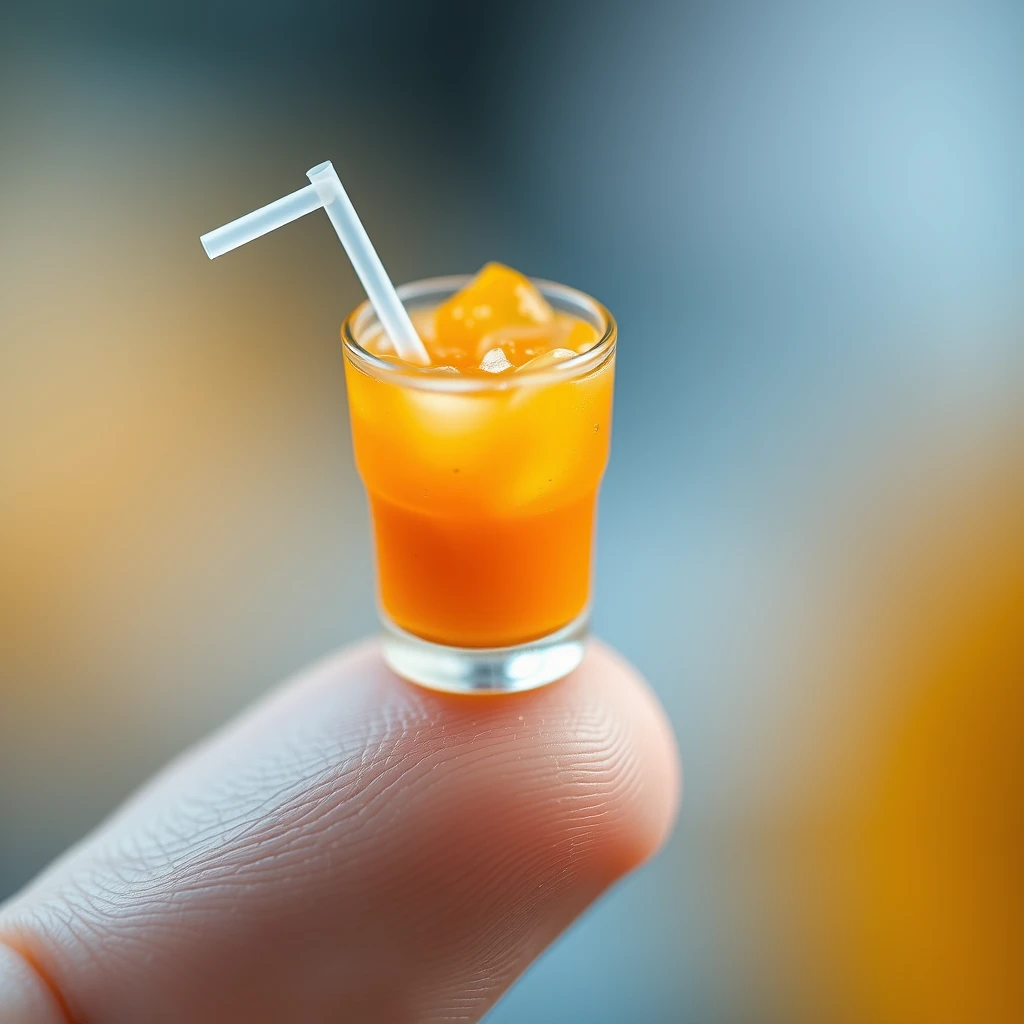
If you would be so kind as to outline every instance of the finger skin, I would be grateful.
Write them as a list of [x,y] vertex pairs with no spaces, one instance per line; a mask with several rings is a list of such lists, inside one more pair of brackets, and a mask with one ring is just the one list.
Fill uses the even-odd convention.
[[529,693],[498,697],[462,697],[432,693],[399,680],[383,664],[376,643],[368,642],[316,665],[169,768],[0,913],[0,939],[25,956],[78,1024],[302,1020],[394,1022],[476,1021],[547,944],[613,881],[652,855],[671,829],[679,797],[679,769],[671,732],[655,700],[635,672],[608,649],[594,642],[579,670],[559,683]]
[[0,1020],[5,1024],[65,1024],[66,1017],[63,1009],[41,976],[25,958],[10,947],[0,944]]

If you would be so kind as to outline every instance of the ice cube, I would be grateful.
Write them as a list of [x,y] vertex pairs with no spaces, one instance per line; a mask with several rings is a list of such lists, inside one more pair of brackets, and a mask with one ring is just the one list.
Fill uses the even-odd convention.
[[528,281],[524,279],[516,283],[513,289],[519,316],[530,322],[541,323],[549,323],[553,318],[554,312],[538,290]]
[[[573,358],[578,354],[570,349],[554,348],[535,357],[516,369],[516,373],[529,370],[542,370],[554,366],[567,359]],[[544,391],[544,384],[543,380],[531,386],[531,382],[527,379],[517,388],[511,398],[511,408],[518,409]]]
[[479,446],[480,431],[493,411],[491,405],[476,395],[408,388],[403,390],[403,397],[411,428],[408,433],[410,443],[422,446],[417,458],[431,462],[449,457],[452,450],[450,444],[459,438],[468,446],[466,454],[460,454],[460,458],[467,459],[474,444]]
[[564,351],[569,350],[574,355],[589,350],[598,340],[596,330],[589,324],[563,313],[558,313],[552,324],[508,325],[497,327],[482,336],[477,351],[483,353],[498,347],[502,348],[514,367],[521,368],[540,356],[555,350]]
[[469,354],[481,351],[479,347],[484,336],[497,328],[512,327],[533,327],[550,324],[554,318],[554,311],[534,285],[523,275],[501,264],[489,263],[462,289],[437,308],[435,316],[436,344],[444,348]]
[[496,348],[502,349],[511,364],[517,367],[552,347],[551,330],[544,326],[510,326],[506,325],[491,331],[481,337],[477,350],[478,353],[485,353]]
[[517,372],[528,370],[542,369],[556,364],[567,359],[575,357],[577,353],[571,349],[561,348],[555,348],[534,357],[517,368]]
[[479,365],[479,369],[489,373],[498,374],[506,371],[512,368],[512,364],[509,360],[505,352],[501,347],[489,349],[484,355]]

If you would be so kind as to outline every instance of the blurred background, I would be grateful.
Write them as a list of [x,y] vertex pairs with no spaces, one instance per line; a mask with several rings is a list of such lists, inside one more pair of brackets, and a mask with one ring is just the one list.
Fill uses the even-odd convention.
[[352,461],[338,326],[361,292],[326,219],[314,216],[211,264],[199,234],[304,184],[307,167],[332,158],[395,280],[474,270],[489,258],[593,292],[617,314],[621,330],[613,456],[602,494],[596,626],[650,676],[678,731],[688,778],[683,820],[668,850],[573,927],[493,1012],[494,1023],[575,1021],[686,1024],[1020,1024],[1024,1013],[1024,501],[1024,7],[990,2],[641,2],[395,3],[345,0],[5,2],[0,21],[0,899],[14,891],[170,757],[300,665],[375,628],[367,512]]

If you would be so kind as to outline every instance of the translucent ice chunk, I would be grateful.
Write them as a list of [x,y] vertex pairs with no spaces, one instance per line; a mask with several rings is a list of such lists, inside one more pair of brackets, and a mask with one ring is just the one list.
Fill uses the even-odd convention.
[[563,313],[556,313],[554,322],[537,325],[508,325],[495,328],[487,333],[480,339],[478,351],[482,353],[501,347],[514,367],[521,368],[539,356],[554,350],[571,350],[572,354],[579,354],[592,348],[598,339],[596,330],[589,324]]
[[[457,438],[463,439],[470,449],[479,443],[480,433],[493,411],[488,402],[476,395],[439,392],[416,389],[404,389],[404,398],[409,424],[411,441],[422,446],[422,453],[416,457],[431,463],[439,458],[447,458],[452,449],[445,447]],[[439,439],[445,443],[438,445]]]
[[497,328],[528,327],[551,324],[555,313],[536,287],[523,275],[501,264],[489,263],[462,289],[437,308],[435,318],[436,342],[443,347],[471,355],[476,352],[484,336]]
[[577,353],[571,349],[561,348],[555,348],[539,355],[529,360],[517,368],[517,373],[526,370],[542,369],[556,364],[567,359],[574,357]]
[[485,334],[480,340],[477,350],[481,355],[493,349],[501,349],[512,366],[518,367],[538,355],[554,347],[551,328],[547,326],[513,326],[500,327]]
[[480,363],[479,368],[487,372],[497,374],[504,372],[512,368],[512,363],[510,362],[502,348],[492,348],[485,353]]

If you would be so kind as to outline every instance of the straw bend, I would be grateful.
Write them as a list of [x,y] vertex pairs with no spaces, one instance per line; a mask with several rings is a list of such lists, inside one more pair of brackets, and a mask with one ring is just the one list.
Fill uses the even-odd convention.
[[429,365],[429,356],[393,286],[331,162],[327,160],[307,171],[310,185],[201,236],[201,242],[208,256],[212,259],[318,209],[324,208],[364,287],[383,329],[402,358],[410,362]]
[[310,169],[307,174],[359,277],[384,331],[392,341],[399,356],[408,361],[428,366],[429,356],[393,286],[331,162],[327,161]]

